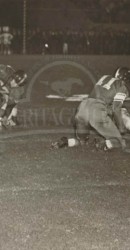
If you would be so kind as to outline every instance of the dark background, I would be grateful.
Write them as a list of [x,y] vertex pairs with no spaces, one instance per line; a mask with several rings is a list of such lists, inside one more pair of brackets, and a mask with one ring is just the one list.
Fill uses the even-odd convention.
[[[99,22],[106,23],[110,22],[115,23],[130,23],[130,17],[129,13],[130,9],[130,1],[128,0],[85,0],[61,0],[63,1],[57,0],[26,0],[27,6],[27,22],[29,27],[33,27],[37,26],[46,28],[51,26],[55,27],[55,24],[63,28],[67,28],[67,24],[70,28],[70,22],[74,22],[75,29],[78,24],[83,23],[81,29],[87,27],[87,23],[90,22],[96,23]],[[10,25],[10,26],[22,28],[23,12],[23,6],[24,0],[0,0],[0,22],[1,26],[4,25]],[[60,19],[62,23],[57,23]]]
[[[20,54],[24,51],[29,54],[63,54],[63,43],[67,42],[69,46],[68,54],[118,54],[130,54],[130,50],[129,46],[130,40],[130,1],[128,0],[61,0],[0,0],[0,28],[2,33],[3,26],[8,26],[13,35],[12,48],[12,53],[16,54]],[[45,44],[49,44],[46,49]],[[27,46],[24,50],[23,47]]]

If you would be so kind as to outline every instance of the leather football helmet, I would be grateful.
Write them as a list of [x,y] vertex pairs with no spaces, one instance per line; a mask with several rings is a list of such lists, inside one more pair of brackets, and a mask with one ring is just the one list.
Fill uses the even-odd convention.
[[22,70],[18,70],[14,73],[13,78],[18,85],[18,86],[22,86],[25,85],[27,77],[27,74]]
[[125,81],[126,82],[130,82],[130,69],[126,67],[121,67],[117,69],[115,73],[115,77]]

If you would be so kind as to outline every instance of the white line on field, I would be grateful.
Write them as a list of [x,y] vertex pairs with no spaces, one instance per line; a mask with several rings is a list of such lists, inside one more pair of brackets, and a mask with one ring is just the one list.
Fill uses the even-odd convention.
[[[67,186],[61,185],[57,186],[59,185],[55,185],[53,186],[45,187],[41,187],[39,186],[31,188],[32,187],[16,187],[2,188],[0,189],[0,193],[5,193],[9,192],[16,193],[24,191],[51,191],[55,189],[74,189],[76,188],[77,190],[77,186],[73,186],[71,185]],[[110,187],[108,186],[117,187],[129,187],[130,185],[129,181],[128,183],[112,182],[105,182],[103,183],[94,183],[82,185],[81,184],[80,189],[85,187],[87,188],[90,187],[88,188],[98,187],[96,188],[101,187]]]

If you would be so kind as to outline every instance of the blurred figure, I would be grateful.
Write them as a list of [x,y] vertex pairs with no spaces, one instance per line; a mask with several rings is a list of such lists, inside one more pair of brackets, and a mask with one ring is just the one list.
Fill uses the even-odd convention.
[[3,33],[1,35],[1,40],[2,50],[2,54],[6,55],[10,55],[11,53],[11,45],[13,37],[13,36],[9,31],[9,27],[3,27]]
[[68,44],[69,43],[65,42],[63,44],[63,53],[64,55],[68,54]]

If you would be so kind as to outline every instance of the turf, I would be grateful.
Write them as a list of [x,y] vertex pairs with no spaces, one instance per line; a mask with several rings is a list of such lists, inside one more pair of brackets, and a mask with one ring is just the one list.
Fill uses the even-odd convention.
[[[117,151],[109,153],[101,150],[97,150],[93,144],[71,148],[55,150],[50,149],[51,143],[55,141],[63,135],[72,136],[71,125],[60,124],[56,125],[52,122],[49,124],[34,126],[30,127],[29,123],[25,126],[6,131],[1,134],[1,145],[0,149],[1,153],[0,180],[0,219],[1,223],[0,232],[0,245],[2,250],[29,250],[91,250],[95,249],[102,250],[118,249],[119,250],[129,250],[130,242],[130,236],[129,232],[130,224],[130,214],[129,209],[130,201],[129,197],[130,187],[130,170],[129,165],[130,155]],[[21,116],[21,122],[23,121]]]
[[[102,150],[97,150],[92,140],[88,145],[56,150],[50,150],[50,144],[64,135],[69,137],[73,136],[73,125],[72,127],[73,116],[78,103],[74,102],[72,103],[61,100],[49,100],[45,98],[48,91],[45,84],[43,90],[39,80],[34,85],[31,94],[30,100],[23,102],[19,107],[18,117],[21,125],[17,128],[2,131],[0,135],[0,249],[3,250],[105,250],[130,250],[130,208],[130,154],[124,153],[120,151],[105,152]],[[129,145],[129,136],[127,136],[128,140]]]

